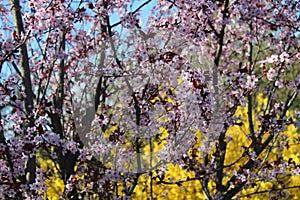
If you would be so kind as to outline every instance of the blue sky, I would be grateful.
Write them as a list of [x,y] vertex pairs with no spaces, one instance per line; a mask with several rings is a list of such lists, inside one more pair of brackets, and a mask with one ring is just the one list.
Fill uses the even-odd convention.
[[[14,29],[10,30],[6,30],[3,28],[9,25],[12,29],[13,27],[14,21],[13,23],[13,18],[10,14],[6,16],[7,22],[8,23],[4,24],[4,16],[0,21],[0,34],[4,34],[3,35],[5,39],[9,37],[11,37],[12,31]],[[150,11],[157,3],[157,1],[156,0],[152,0],[151,2],[146,5],[141,9],[141,13],[140,17],[142,18],[143,26],[144,28],[145,26],[147,21],[147,17],[151,14]],[[2,81],[6,79],[10,74],[14,72],[14,70],[5,63],[2,70],[0,77],[0,81]],[[128,7],[128,11],[133,11],[146,1],[147,0],[132,0],[132,2]],[[120,21],[120,16],[115,13],[111,15],[110,19],[112,24],[116,23]],[[10,4],[8,0],[4,0],[0,1],[0,7],[4,6],[9,9],[10,9]],[[114,27],[115,30],[120,31],[122,26],[118,25],[120,26]],[[23,2],[22,6],[26,6],[28,4]],[[88,24],[87,27],[82,27],[85,29],[89,29]],[[76,4],[75,2],[74,0],[74,4]]]

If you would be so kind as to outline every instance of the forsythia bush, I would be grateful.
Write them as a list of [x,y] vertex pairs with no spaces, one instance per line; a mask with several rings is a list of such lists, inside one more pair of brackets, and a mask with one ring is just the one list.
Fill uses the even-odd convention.
[[[179,186],[175,184],[173,185],[157,185],[154,181],[153,188],[154,193],[153,196],[159,199],[205,199],[205,198],[202,192],[200,183],[196,181],[190,181]],[[241,157],[243,152],[243,146],[248,146],[251,140],[246,137],[246,134],[249,129],[248,121],[243,121],[241,126],[233,126],[226,132],[231,138],[232,141],[228,143],[225,165],[227,165]],[[264,156],[275,157],[282,156],[284,160],[289,160],[291,158],[298,164],[300,161],[300,146],[296,144],[291,144],[289,148],[284,148],[282,152],[281,152],[275,148],[267,156],[266,152],[260,156],[263,160]],[[167,177],[172,180],[179,180],[177,179],[185,180],[188,176],[192,177],[191,173],[181,169],[177,166],[169,165],[168,168]],[[272,189],[274,183],[270,182],[266,182],[258,181],[256,186],[243,191],[240,195],[245,197],[240,199],[250,199],[245,195],[252,193]],[[147,179],[143,178],[140,182],[141,183],[136,189],[136,194],[135,199],[144,199],[149,198],[149,178]],[[297,128],[292,124],[281,134],[287,135],[290,141],[294,141],[298,138]],[[247,119],[247,107],[239,107],[235,114],[243,119]],[[261,200],[262,199],[269,199],[269,194],[266,192],[260,193],[251,196],[251,199]],[[232,174],[233,170],[238,170],[238,168],[245,160],[242,158],[239,163],[237,163],[230,168],[227,168],[226,173]],[[292,199],[300,199],[300,195],[297,189],[292,189],[288,191]],[[291,185],[295,185],[300,182],[300,176],[296,177],[291,177],[288,181]],[[263,106],[266,102],[262,95],[258,95],[258,103],[257,107]],[[259,123],[256,123],[256,131],[258,128]],[[210,182],[211,190],[214,187]],[[294,114],[290,113],[287,115],[291,116]]]
[[48,179],[46,180],[47,190],[46,195],[45,193],[45,198],[47,198],[50,200],[55,200],[59,199],[61,193],[62,194],[64,190],[64,185],[63,181],[59,176],[58,170],[55,165],[53,161],[50,159],[44,159],[40,152],[37,156],[38,161],[40,164],[40,168],[43,170],[47,171],[48,176],[47,177]]
[[[160,184],[158,179],[154,178],[160,170],[154,170],[152,174],[147,173],[140,176],[139,181],[132,198],[138,200],[154,198],[155,199],[205,199],[200,182],[196,180],[184,182],[181,184]],[[230,127],[227,132],[228,138],[228,143],[225,161],[225,165],[228,165],[237,160],[239,161],[232,166],[225,169],[225,173],[232,175],[246,160],[245,156],[243,159],[243,149],[250,144],[250,139],[246,137],[249,127],[247,120],[247,107],[239,107],[235,115],[243,120],[238,125]],[[299,143],[299,130],[292,124],[281,134],[286,135],[290,142],[291,143],[281,150],[276,147],[276,143],[281,141],[274,141],[274,149],[267,151],[260,155],[261,161],[268,157],[270,161],[281,157],[285,160],[292,159],[296,164],[300,164],[300,145],[298,145],[297,140]],[[59,177],[57,169],[53,162],[40,156],[39,161],[41,169],[51,172],[49,178],[48,176],[46,197],[50,200],[58,200],[64,189],[64,184],[61,178]],[[270,195],[269,190],[275,187],[280,188],[281,186],[274,182],[268,182],[257,180],[256,185],[243,191],[239,194],[241,199],[249,199],[249,197],[254,200],[269,199]],[[168,164],[165,169],[165,179],[170,182],[174,182],[180,180],[185,180],[189,177],[194,177],[194,172],[190,172],[183,169],[177,165]],[[265,106],[266,102],[261,93],[257,98],[258,106],[257,104],[253,114],[257,113],[260,107]],[[300,181],[300,177],[291,176],[284,182],[290,185],[297,185]],[[291,189],[287,191],[292,199],[300,199],[300,194],[297,189]],[[153,152],[157,151],[163,147],[163,142],[153,144]],[[149,145],[144,147],[145,153],[150,151]],[[215,186],[210,181],[209,183],[210,189],[213,190]],[[259,128],[259,124],[256,120],[255,126],[256,132]],[[122,187],[120,183],[119,190],[121,196],[122,194]],[[292,112],[287,115],[293,117]],[[224,182],[227,181],[225,177]],[[252,196],[246,196],[250,194]],[[162,137],[166,134],[165,132]],[[200,145],[199,143],[195,145]]]
[[[292,124],[286,127],[287,128],[282,134],[287,136],[287,139],[292,142],[296,142],[284,149],[283,150],[276,148],[276,143],[282,141],[276,141],[273,149],[269,152],[264,152],[258,157],[263,160],[268,157],[271,161],[281,156],[284,160],[289,160],[291,157],[298,165],[300,162],[300,146],[296,143],[297,139],[299,136],[299,130]],[[233,142],[230,142],[227,148],[227,156],[225,161],[225,165],[229,164],[233,161],[237,160],[242,154],[243,150],[243,146],[247,146],[250,144],[250,140],[246,136],[249,130],[249,125],[246,120],[242,122],[242,126],[234,126],[229,129],[227,133],[232,137]],[[253,193],[260,191],[264,191],[272,189],[273,186],[277,188],[278,187],[277,183],[258,181],[256,187],[251,188],[242,191],[241,196],[248,194]],[[242,119],[247,119],[247,107],[239,107],[236,113],[237,116],[241,116]],[[263,193],[258,193],[251,196],[251,199],[257,199],[255,200],[264,199],[269,199],[269,195],[267,191]],[[258,105],[257,106],[256,112],[262,107],[266,105],[267,100],[263,98],[261,93],[257,98]],[[300,195],[297,189],[291,189],[287,191],[293,199],[299,199]],[[300,182],[300,176],[296,177],[291,177],[286,181],[291,185],[295,185]],[[239,163],[236,164],[225,172],[232,173],[233,169],[237,171],[239,166],[245,160],[241,159]],[[259,123],[255,123],[255,131],[259,131],[258,130]],[[287,116],[293,116],[293,113],[288,113]],[[246,197],[242,199],[250,199]],[[255,111],[254,114],[255,117]]]

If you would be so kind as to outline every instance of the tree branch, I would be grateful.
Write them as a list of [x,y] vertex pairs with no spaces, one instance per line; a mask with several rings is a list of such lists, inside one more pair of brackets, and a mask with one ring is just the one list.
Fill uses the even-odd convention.
[[300,188],[300,185],[295,185],[297,186],[292,186],[281,188],[275,188],[267,190],[258,191],[250,193],[243,195],[240,196],[240,198],[246,197],[248,198],[253,195],[267,193],[277,191],[286,190],[291,189]]
[[[224,42],[225,33],[226,25],[225,21],[227,20],[229,13],[228,8],[229,4],[229,0],[226,0],[224,6],[224,10],[222,11],[223,15],[223,23],[219,36],[219,45],[218,49],[217,54],[214,60],[213,73],[213,81],[214,93],[216,104],[216,112],[218,112],[220,106],[219,104],[219,100],[217,99],[219,94],[218,83],[218,73],[219,73],[218,69],[222,53]],[[219,138],[218,139],[218,143],[216,149],[216,155],[217,153],[216,159],[216,163],[218,170],[216,175],[216,179],[217,189],[221,191],[223,191],[225,188],[222,183],[223,177],[223,170],[226,152],[227,143],[225,141],[226,130],[223,130],[220,134]]]
[[[152,1],[153,0],[148,0],[142,4],[131,13],[134,14],[135,14],[141,9]],[[120,21],[112,25],[109,26],[112,28],[121,24],[123,22],[121,21]]]
[[[32,116],[30,117],[32,112],[33,106],[33,96],[32,85],[30,75],[30,71],[28,54],[27,49],[25,42],[20,46],[20,49],[19,51],[21,56],[20,63],[21,72],[22,76],[22,82],[24,86],[26,96],[24,100],[25,106],[25,110],[26,114],[29,118],[29,124],[26,125],[30,127],[34,125]],[[11,5],[14,19],[15,27],[16,31],[19,36],[25,33],[22,20],[21,9],[19,0],[11,0]],[[26,166],[25,173],[26,171],[27,183],[30,183],[28,184],[34,183],[36,176],[36,156],[34,155],[30,157],[29,156]]]
[[[257,147],[253,149],[258,157],[262,152],[269,144],[273,139],[275,135],[274,134],[270,134],[266,140],[261,144],[258,146],[254,140],[251,144],[251,146]],[[243,183],[236,184],[235,187],[228,191],[227,191],[223,197],[224,200],[230,199],[240,191],[245,184],[247,182],[241,182]],[[280,117],[280,119],[283,119],[286,114],[287,111],[290,107],[296,98],[297,96],[297,91],[295,91],[292,95],[292,96],[287,98],[284,108]],[[242,168],[245,169],[250,169],[253,167],[254,163],[254,161],[250,159]],[[227,183],[228,186],[230,182],[233,183],[236,178],[234,175]]]

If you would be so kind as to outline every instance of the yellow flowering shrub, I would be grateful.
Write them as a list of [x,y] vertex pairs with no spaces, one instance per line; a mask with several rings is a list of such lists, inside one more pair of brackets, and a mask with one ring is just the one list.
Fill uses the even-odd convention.
[[46,182],[47,190],[45,196],[45,198],[47,198],[50,200],[59,200],[60,195],[63,193],[64,189],[64,183],[62,179],[60,178],[58,169],[56,168],[59,166],[55,166],[55,163],[50,159],[45,159],[41,152],[38,152],[37,157],[37,162],[38,162],[41,169],[46,171],[47,173],[47,177]]
[[[239,107],[236,112],[236,116],[242,117],[241,126],[233,126],[228,129],[227,134],[231,141],[228,141],[226,157],[225,158],[225,165],[228,165],[239,159],[240,160],[231,167],[225,169],[225,172],[231,176],[233,170],[236,170],[250,158],[248,157],[243,157],[244,147],[250,146],[251,140],[247,136],[249,129],[249,124],[247,120],[247,107]],[[159,199],[205,199],[201,186],[200,181],[188,181],[179,186],[175,184],[169,185],[161,184],[157,184],[153,180],[153,193],[153,197]],[[271,182],[258,181],[255,187],[244,190],[240,193],[241,199],[258,199],[269,199],[268,192],[260,193],[247,197],[245,195],[261,191],[269,190],[273,188],[273,183]],[[185,180],[189,177],[194,177],[194,172],[188,172],[180,168],[178,165],[174,166],[169,163],[167,170],[166,177],[170,180]],[[148,175],[141,178],[138,186],[136,187],[133,199],[149,199],[150,195],[150,178]],[[291,158],[298,164],[300,164],[300,145],[296,143],[287,148],[283,148],[282,155],[284,160],[288,160]],[[285,131],[281,134],[287,135],[290,141],[295,141],[298,137],[297,128],[292,124],[287,126]],[[254,112],[254,120],[259,109],[267,103],[261,94],[257,96],[258,103],[257,108]],[[300,176],[290,176],[288,182],[290,186],[299,185],[300,181]],[[296,188],[288,190],[289,195],[294,199],[300,199],[300,194]],[[268,160],[272,160],[282,152],[275,150],[274,148],[268,156]],[[259,123],[255,120],[254,125],[255,131],[258,131]],[[214,182],[209,182],[210,190],[213,190],[214,186]],[[260,156],[260,158],[264,158],[267,152],[263,152]],[[228,178],[224,176],[223,183],[227,183]],[[293,114],[288,111],[287,116],[293,116]],[[196,144],[197,147],[200,144]]]
[[[195,172],[186,170],[177,165],[168,164],[165,170],[166,172],[164,178],[169,183],[175,184],[166,184],[155,178],[162,169],[159,167],[151,173],[142,174],[139,178],[138,183],[131,198],[132,199],[140,200],[153,198],[154,199],[205,199],[201,184],[199,180],[194,180],[183,182],[179,184],[174,183],[179,180],[186,180],[195,177]],[[223,184],[225,184],[233,174],[233,170],[238,171],[239,167],[244,164],[249,160],[249,156],[243,155],[244,149],[250,145],[251,139],[246,137],[249,131],[249,124],[247,118],[247,106],[243,107],[237,107],[236,116],[241,118],[239,125],[231,126],[227,131],[227,139],[226,137],[227,147],[225,161],[225,166],[237,162],[231,166],[226,168],[224,172],[229,176],[224,176]],[[290,142],[289,146],[283,148],[281,152],[275,146],[277,141],[274,142],[274,148],[270,151],[266,150],[258,157],[264,162],[266,159],[272,161],[280,156],[287,161],[291,158],[296,164],[300,164],[300,150],[298,129],[291,123],[281,134],[286,135]],[[39,163],[41,163],[41,168],[45,170],[51,170],[55,173],[47,180],[47,198],[54,200],[59,199],[59,195],[63,192],[64,188],[63,182],[58,175],[58,172],[55,168],[54,163],[50,160],[39,157]],[[269,199],[269,195],[268,191],[275,187],[277,183],[257,180],[256,185],[244,190],[239,193],[241,199],[252,199],[256,200],[265,199]],[[265,106],[266,102],[262,95],[258,95],[257,100],[258,104],[253,111],[254,127],[255,131],[259,131],[259,123],[255,117],[260,109]],[[288,176],[284,179],[287,186],[299,185],[300,181],[300,176]],[[287,190],[291,199],[300,199],[300,194],[296,188]],[[163,148],[163,142],[153,141],[152,147],[152,151],[156,152]],[[208,183],[210,191],[215,190],[215,183],[211,179]],[[118,194],[123,197],[122,188],[122,184],[118,182]],[[145,155],[151,151],[149,144],[144,146]],[[162,138],[166,137],[167,132],[161,127]],[[199,139],[194,147],[201,145]],[[287,116],[293,117],[292,113],[288,112]],[[157,160],[153,160],[153,165],[157,164]],[[258,169],[255,173],[261,173]],[[143,159],[146,160],[145,156]]]

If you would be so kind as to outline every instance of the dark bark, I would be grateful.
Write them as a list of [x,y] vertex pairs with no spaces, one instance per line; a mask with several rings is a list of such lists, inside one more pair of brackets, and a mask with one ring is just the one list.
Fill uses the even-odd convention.
[[[30,76],[30,72],[29,61],[26,43],[24,43],[26,42],[22,43],[19,49],[20,57],[21,57],[20,62],[22,84],[23,84],[26,96],[24,100],[25,108],[25,112],[27,116],[29,119],[29,124],[26,124],[24,128],[33,126],[34,122],[32,121],[35,120],[31,116],[32,111],[33,107],[33,101],[34,97],[33,93],[31,80]],[[11,0],[11,4],[13,16],[14,17],[15,29],[18,35],[24,34],[25,35],[24,27],[22,19],[20,3],[19,0]],[[35,182],[36,172],[36,156],[34,155],[28,159],[25,170],[26,174],[27,183],[31,183]]]
[[[220,103],[218,98],[219,94],[218,81],[219,70],[219,66],[221,59],[224,42],[225,35],[226,23],[225,23],[229,16],[229,12],[228,10],[229,4],[229,0],[225,0],[224,8],[222,12],[223,16],[223,24],[219,33],[217,36],[218,36],[219,41],[217,54],[214,60],[213,73],[213,79],[214,93],[216,104],[216,113],[219,113]],[[222,183],[223,179],[223,173],[225,157],[226,153],[227,144],[225,141],[226,129],[225,126],[219,136],[216,151],[216,168],[217,166],[216,183],[217,189],[223,192],[225,188]]]

